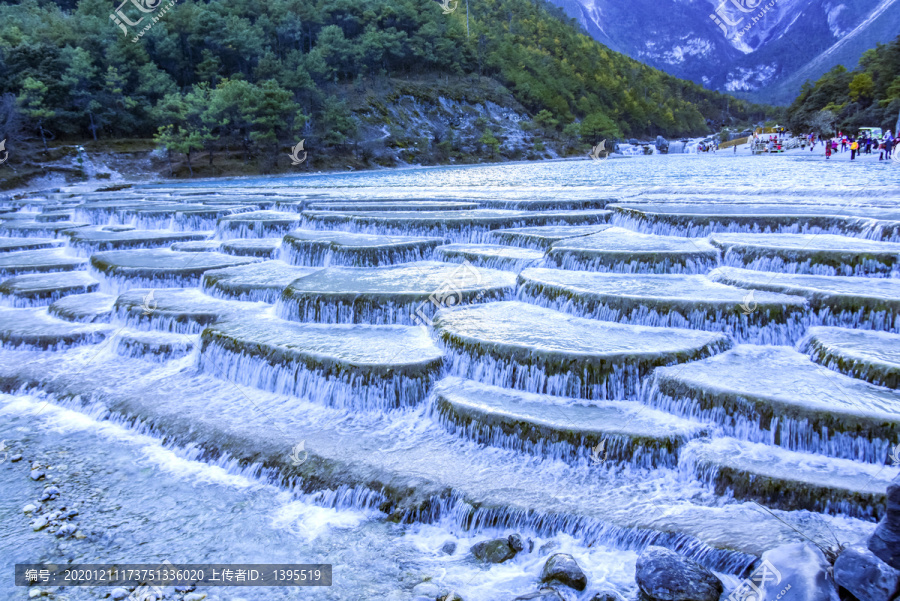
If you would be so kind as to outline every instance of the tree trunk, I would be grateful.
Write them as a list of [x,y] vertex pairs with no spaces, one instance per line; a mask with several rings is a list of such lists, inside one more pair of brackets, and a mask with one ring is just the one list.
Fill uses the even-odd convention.
[[191,151],[187,151],[189,152],[186,152],[187,164],[189,168],[190,176],[192,178],[194,174],[193,173],[191,162]]
[[96,126],[94,122],[93,114],[89,110],[89,115],[91,124],[90,127],[94,141],[97,141],[96,130]]
[[40,131],[43,144],[44,148],[45,148],[45,152],[49,152],[49,150],[46,139],[45,132],[45,131],[42,124],[42,120],[38,120],[38,126]]

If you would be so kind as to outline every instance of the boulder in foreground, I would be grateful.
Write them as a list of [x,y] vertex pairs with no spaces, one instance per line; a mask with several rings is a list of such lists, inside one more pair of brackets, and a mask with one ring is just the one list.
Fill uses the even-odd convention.
[[718,601],[723,589],[721,581],[711,572],[696,562],[664,547],[649,546],[639,557],[636,564],[636,581],[641,591],[650,598],[659,601]]

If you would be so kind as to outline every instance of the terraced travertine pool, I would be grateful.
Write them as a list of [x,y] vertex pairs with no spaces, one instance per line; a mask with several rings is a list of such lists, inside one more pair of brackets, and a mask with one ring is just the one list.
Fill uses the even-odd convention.
[[[559,588],[565,599],[589,601],[602,588],[635,597],[635,559],[648,544],[671,547],[716,571],[732,587],[765,551],[786,542],[854,543],[868,536],[885,510],[885,488],[900,472],[891,457],[900,438],[900,165],[830,164],[790,158],[658,156],[630,159],[143,184],[105,192],[94,186],[17,193],[0,200],[0,556],[0,572],[25,562],[332,563],[335,585],[316,589],[201,589],[211,599],[427,600],[455,591],[466,601],[507,601],[538,591],[541,567],[552,552],[570,552],[589,576],[585,592]],[[473,560],[471,546],[513,532],[535,543],[509,561],[491,566]],[[58,526],[38,528],[28,504],[77,513]],[[108,588],[44,590],[52,599],[103,599]],[[3,578],[0,597],[25,600],[30,594]],[[38,501],[48,485],[58,488],[58,498]]]

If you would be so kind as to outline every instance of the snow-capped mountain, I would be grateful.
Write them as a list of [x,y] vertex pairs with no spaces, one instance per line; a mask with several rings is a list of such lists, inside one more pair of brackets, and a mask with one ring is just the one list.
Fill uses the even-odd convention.
[[814,80],[838,63],[853,69],[864,50],[894,39],[900,32],[900,0],[631,0],[627,3],[613,0],[551,0],[579,22],[591,36],[611,48],[677,76],[692,80],[711,88],[770,103],[787,103],[793,99],[806,79]]

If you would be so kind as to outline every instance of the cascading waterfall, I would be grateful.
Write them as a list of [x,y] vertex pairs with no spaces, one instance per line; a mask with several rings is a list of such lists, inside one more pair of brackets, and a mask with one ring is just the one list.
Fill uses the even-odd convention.
[[[178,275],[162,255],[135,271],[90,269],[103,293],[127,296],[111,308],[99,293],[90,306],[55,304],[83,291],[55,291],[44,297],[5,296],[0,341],[0,383],[6,392],[42,394],[48,402],[161,440],[179,456],[280,488],[322,508],[371,511],[377,520],[490,535],[502,528],[537,536],[573,536],[581,546],[604,545],[639,551],[652,543],[674,548],[708,566],[740,577],[758,562],[746,549],[745,531],[766,536],[769,531],[742,503],[751,499],[778,510],[787,522],[801,521],[849,529],[882,515],[878,491],[855,491],[845,499],[826,483],[808,483],[711,460],[702,445],[727,439],[760,446],[776,457],[792,451],[824,464],[839,459],[858,464],[861,473],[881,468],[895,443],[893,425],[852,424],[771,409],[766,401],[687,387],[674,379],[681,368],[740,350],[733,345],[793,345],[838,376],[892,385],[871,368],[850,366],[804,336],[816,325],[900,333],[900,318],[892,306],[868,300],[844,304],[813,291],[795,309],[743,311],[684,300],[678,311],[649,305],[649,292],[635,292],[633,304],[587,303],[519,282],[459,297],[460,308],[448,310],[424,297],[410,303],[351,289],[329,294],[291,296],[291,270],[218,276],[232,285],[221,288],[187,267]],[[541,212],[457,221],[458,211],[430,212],[426,219],[352,218],[310,210],[297,225],[219,221],[223,216],[274,208],[297,215],[305,202],[273,191],[269,201],[200,198],[182,194],[175,185],[163,195],[147,189],[121,194],[123,206],[80,207],[71,199],[73,220],[96,225],[117,224],[170,232],[205,230],[231,242],[284,237],[281,248],[243,248],[232,253],[316,268],[341,265],[365,268],[440,259],[505,270],[504,278],[527,267],[626,274],[704,274],[721,265],[782,274],[846,275],[882,280],[899,277],[892,265],[871,259],[827,265],[727,252],[719,259],[689,250],[643,260],[602,258],[550,250],[539,260],[491,255],[487,248],[433,250],[444,243],[510,245],[495,229],[605,223],[610,213]],[[719,232],[837,234],[872,240],[896,239],[896,227],[866,215],[831,221],[809,217],[741,226],[724,219],[701,222],[658,220],[615,209],[612,225],[650,235],[702,237]],[[545,334],[554,327],[520,315],[538,307],[558,313],[562,326],[578,318],[594,320],[609,329],[623,325],[671,329],[657,334],[661,350],[617,348],[589,356],[607,337],[574,325],[571,338]],[[453,377],[509,391],[568,398],[515,402],[506,407],[454,404],[439,396]],[[396,237],[436,237],[440,240],[353,246],[288,242],[297,228]],[[622,410],[625,428],[594,418],[602,427],[568,423],[554,414],[552,403],[599,411]],[[290,445],[325,431],[329,441],[309,444],[309,461],[291,463]],[[510,307],[473,326],[459,315],[498,302]],[[246,429],[254,406],[286,432]],[[632,406],[647,428],[672,427],[644,437],[628,419]],[[673,514],[652,518],[642,514],[660,497]],[[528,321],[511,343],[503,327],[513,318]],[[670,153],[697,152],[697,140],[670,144]],[[87,242],[67,247],[92,258],[102,249]],[[141,212],[131,203],[172,202],[157,212]],[[42,213],[58,206],[24,200],[20,205]],[[156,289],[159,299],[138,304],[145,292],[135,288]],[[167,248],[149,241],[130,243],[126,252],[145,247]],[[638,329],[623,335],[642,340],[652,334]],[[693,193],[699,202],[718,202],[708,193]],[[726,541],[715,520],[732,526]],[[185,287],[198,296],[176,295],[171,289]],[[122,376],[121,390],[103,381]],[[456,316],[456,329],[446,328],[447,316]],[[385,279],[413,286],[400,275]],[[703,342],[688,337],[716,332]],[[655,369],[669,365],[666,380]],[[642,160],[622,161],[625,170]]]

